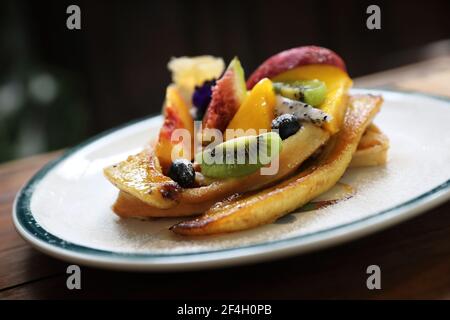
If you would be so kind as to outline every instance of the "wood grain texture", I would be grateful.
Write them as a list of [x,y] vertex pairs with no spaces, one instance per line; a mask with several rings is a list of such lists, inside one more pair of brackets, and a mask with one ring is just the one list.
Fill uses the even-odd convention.
[[[323,298],[328,299],[345,298],[384,299],[411,298],[450,299],[450,207],[450,201],[416,218],[368,237],[330,249],[277,261],[233,268],[184,273],[131,273],[106,271],[82,267],[82,290],[66,290],[66,263],[48,257],[33,249],[20,238],[14,229],[11,219],[12,202],[17,191],[38,169],[48,161],[57,157],[60,153],[52,153],[0,165],[0,299],[35,299],[58,298],[76,299],[95,298],[141,298],[158,299],[173,298],[206,299],[221,298],[238,299],[242,298],[265,299],[300,299]],[[382,75],[376,75],[355,81],[358,86],[387,86],[402,87],[402,83],[408,84],[408,89],[420,90],[420,78],[412,84],[410,74],[426,74],[428,88],[434,88],[433,81],[439,82],[450,74],[450,70],[437,67],[437,63],[442,66],[442,60],[433,62],[426,62]],[[382,290],[369,291],[366,287],[366,267],[372,264],[380,265],[382,273]],[[450,93],[449,82],[440,94],[444,95]]]
[[356,79],[354,84],[358,87],[389,87],[404,90],[414,91],[450,97],[450,55],[445,55],[433,59],[402,67],[381,72]]

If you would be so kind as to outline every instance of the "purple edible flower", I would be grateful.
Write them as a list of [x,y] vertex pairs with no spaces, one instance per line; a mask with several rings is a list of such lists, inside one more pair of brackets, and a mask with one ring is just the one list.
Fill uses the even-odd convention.
[[211,80],[207,80],[200,86],[196,86],[192,99],[192,102],[195,108],[195,119],[200,120],[203,116],[211,100],[212,92],[212,87],[215,85],[216,81],[215,79]]

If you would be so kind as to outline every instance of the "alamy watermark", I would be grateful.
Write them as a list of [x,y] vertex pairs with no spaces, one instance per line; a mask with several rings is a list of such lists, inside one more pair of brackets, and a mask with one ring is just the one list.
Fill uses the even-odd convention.
[[69,274],[69,275],[66,281],[66,286],[69,290],[73,290],[75,289],[80,290],[81,288],[81,268],[77,265],[69,265],[66,270],[66,273]]
[[377,5],[371,5],[367,7],[366,12],[369,16],[366,21],[366,25],[369,30],[373,30],[377,29],[377,30],[381,29],[381,10],[379,6]]
[[369,276],[366,281],[366,285],[369,290],[380,290],[381,288],[381,270],[379,266],[377,265],[369,265],[366,270],[366,272]]
[[79,6],[77,5],[69,5],[66,10],[66,13],[70,15],[66,18],[66,27],[70,30],[80,30],[81,28],[81,10]]

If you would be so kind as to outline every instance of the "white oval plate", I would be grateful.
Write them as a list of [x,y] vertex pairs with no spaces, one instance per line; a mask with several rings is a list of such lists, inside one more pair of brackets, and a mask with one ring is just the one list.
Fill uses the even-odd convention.
[[102,175],[102,168],[139,151],[142,146],[156,135],[162,119],[158,117],[140,121],[105,133],[71,150],[60,158],[47,165],[28,182],[17,196],[13,213],[15,225],[20,234],[36,248],[52,256],[72,262],[97,267],[125,270],[157,270],[162,271],[196,269],[228,266],[272,259],[319,249],[363,236],[410,218],[450,198],[450,100],[412,93],[355,89],[353,93],[367,93],[382,94],[385,100],[384,106],[375,121],[388,136],[391,143],[388,165],[379,167],[352,169],[347,170],[342,181],[356,188],[356,194],[352,198],[329,207],[313,211],[293,213],[272,224],[246,231],[223,235],[193,238],[178,236],[167,230],[178,219],[156,219],[148,221],[118,218],[110,209],[118,191]]

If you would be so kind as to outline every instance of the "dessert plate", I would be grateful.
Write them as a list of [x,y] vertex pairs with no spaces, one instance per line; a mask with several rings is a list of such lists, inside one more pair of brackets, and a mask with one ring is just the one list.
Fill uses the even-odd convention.
[[13,213],[14,223],[19,233],[37,249],[54,257],[79,264],[111,269],[145,271],[167,271],[221,267],[274,259],[328,247],[366,235],[401,222],[427,210],[450,198],[450,100],[421,94],[381,90],[355,89],[352,93],[370,93],[383,95],[385,102],[375,122],[389,138],[391,144],[388,163],[382,167],[348,169],[341,182],[351,186],[355,192],[351,198],[331,206],[315,210],[292,213],[269,225],[237,233],[203,237],[185,237],[174,234],[167,229],[180,219],[155,219],[151,220],[121,219],[112,212],[111,208],[118,191],[103,177],[102,169],[106,166],[119,161],[140,150],[144,144],[155,137],[162,120],[160,116],[136,122],[107,132],[74,148],[58,159],[48,164],[33,177],[17,195]]

